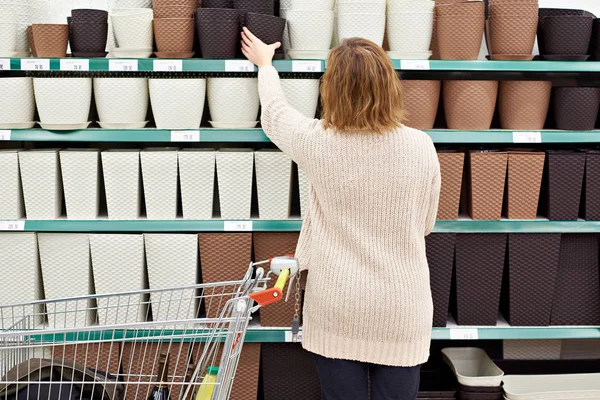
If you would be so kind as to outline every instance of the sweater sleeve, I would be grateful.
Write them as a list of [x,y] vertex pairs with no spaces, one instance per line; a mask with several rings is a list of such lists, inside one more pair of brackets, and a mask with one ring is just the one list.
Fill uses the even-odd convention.
[[436,159],[435,166],[435,172],[434,177],[431,184],[430,191],[429,208],[426,223],[426,229],[425,236],[428,236],[433,230],[436,221],[438,209],[441,186],[441,178],[439,162]]

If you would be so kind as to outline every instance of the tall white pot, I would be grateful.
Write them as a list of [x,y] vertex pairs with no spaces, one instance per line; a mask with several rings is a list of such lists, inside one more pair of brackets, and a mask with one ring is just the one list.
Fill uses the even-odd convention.
[[221,219],[249,219],[251,213],[252,191],[252,186],[254,155],[253,150],[245,149],[223,149],[216,153],[217,167],[217,174],[221,215]]
[[433,27],[433,12],[422,12],[420,13],[396,13],[387,15],[387,35],[391,52],[418,53],[428,52],[430,47]]
[[0,150],[0,176],[0,219],[7,220],[12,220],[24,218],[24,210],[22,186],[20,175],[18,154],[17,150]]
[[177,189],[178,177],[178,163],[177,148],[150,148],[140,152],[141,160],[147,218],[151,220],[174,220],[177,216],[178,193]]
[[150,96],[153,114],[156,122],[157,129],[196,129],[200,127],[204,109],[206,93],[206,79],[149,79]]
[[383,42],[385,30],[386,18],[385,13],[371,13],[367,14],[349,13],[344,13],[340,10],[337,15],[337,34],[340,41],[347,38],[358,37],[370,40],[381,46]]
[[30,128],[34,126],[35,102],[33,86],[33,79],[30,77],[19,77],[11,78],[5,77],[0,80],[0,129],[11,129],[19,127],[24,128]]
[[108,219],[125,220],[133,220],[139,218],[140,214],[141,196],[140,161],[140,152],[135,150],[126,150],[111,150],[102,152],[102,163],[106,196],[108,215]]
[[281,85],[282,89],[289,104],[298,111],[308,118],[315,118],[319,98],[320,80],[318,79],[281,79]]
[[258,86],[258,82],[257,78],[209,78],[207,83],[208,87],[208,100],[211,118],[211,124],[217,128],[252,128],[256,126],[257,122],[259,107]]
[[98,219],[100,196],[100,161],[99,150],[95,149],[68,149],[60,152],[60,158],[65,198],[67,217],[69,219],[88,220]]
[[46,129],[79,129],[87,127],[90,109],[92,93],[92,78],[34,78],[34,89],[37,107],[42,127]]
[[291,182],[292,160],[288,155],[280,151],[268,150],[255,151],[255,163],[257,184],[259,215],[261,219],[282,220],[289,219],[291,198]]
[[133,129],[146,127],[147,119],[147,115],[149,99],[148,78],[94,78],[93,83],[95,100],[100,122],[103,128],[114,128],[125,127],[121,124],[127,124],[126,128]]
[[198,220],[204,220],[211,219],[213,215],[214,187],[215,182],[216,152],[212,149],[183,149],[178,152],[179,171],[181,188],[183,215],[183,219]]
[[63,191],[58,152],[55,148],[46,150],[37,150],[23,151],[19,152],[19,163],[25,203],[27,219],[50,220],[56,219],[61,216],[62,210]]

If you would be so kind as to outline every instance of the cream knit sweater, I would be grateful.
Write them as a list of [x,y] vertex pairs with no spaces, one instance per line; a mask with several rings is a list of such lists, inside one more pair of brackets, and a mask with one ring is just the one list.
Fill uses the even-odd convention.
[[415,366],[425,362],[429,355],[433,310],[425,248],[425,236],[431,232],[436,218],[440,186],[439,165],[435,149],[429,137],[423,132],[403,126],[386,134],[346,134],[324,129],[320,121],[306,118],[289,106],[282,91],[277,71],[271,66],[259,70],[259,91],[262,108],[262,125],[269,138],[284,152],[290,155],[306,173],[310,182],[309,209],[304,222],[296,255],[299,259],[303,270],[311,269],[306,286],[303,326],[303,347],[309,351],[330,358],[353,360],[393,366]]

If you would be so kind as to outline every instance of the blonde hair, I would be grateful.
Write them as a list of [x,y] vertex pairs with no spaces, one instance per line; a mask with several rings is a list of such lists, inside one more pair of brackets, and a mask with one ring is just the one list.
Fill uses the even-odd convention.
[[399,127],[404,120],[403,94],[400,80],[390,60],[382,48],[371,41],[360,38],[350,38],[342,41],[339,46],[331,50],[327,63],[327,68],[322,80],[321,94],[322,114],[325,128],[331,128],[337,131],[353,131],[383,133]]

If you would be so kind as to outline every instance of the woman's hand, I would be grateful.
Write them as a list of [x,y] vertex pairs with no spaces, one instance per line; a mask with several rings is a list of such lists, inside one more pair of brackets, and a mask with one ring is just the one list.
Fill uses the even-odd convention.
[[266,66],[271,66],[273,57],[276,49],[280,48],[281,44],[279,41],[273,44],[266,44],[255,36],[244,26],[242,34],[242,52],[249,60],[260,68]]

